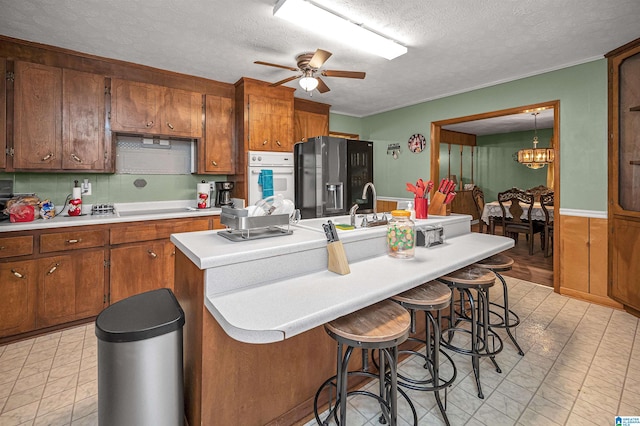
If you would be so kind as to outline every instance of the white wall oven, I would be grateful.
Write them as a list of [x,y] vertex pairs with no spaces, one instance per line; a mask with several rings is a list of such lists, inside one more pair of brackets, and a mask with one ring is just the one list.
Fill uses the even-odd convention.
[[[266,176],[271,175],[273,190],[273,195],[282,194],[284,198],[293,201],[295,196],[294,187],[294,162],[292,153],[261,151],[248,151],[248,199],[247,204],[252,205],[264,197],[263,190],[260,178]],[[267,188],[269,182],[267,177]]]

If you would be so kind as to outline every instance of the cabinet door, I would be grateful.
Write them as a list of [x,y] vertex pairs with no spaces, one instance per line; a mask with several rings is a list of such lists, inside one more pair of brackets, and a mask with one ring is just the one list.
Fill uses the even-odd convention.
[[4,58],[0,58],[0,81],[0,169],[6,168],[6,157],[5,153],[6,147],[6,81],[8,81],[4,77],[6,74],[6,61]]
[[269,98],[249,94],[248,132],[249,144],[249,150],[272,150],[271,141],[271,123]]
[[271,112],[269,121],[271,124],[271,149],[275,151],[292,152],[294,143],[293,136],[293,125],[292,121],[293,115],[293,102],[288,100],[272,99],[271,102]]
[[62,142],[63,150],[62,169],[103,171],[109,155],[108,148],[105,143],[105,76],[64,69],[63,74],[63,109]]
[[14,97],[14,155],[13,164],[15,169],[60,169],[62,165],[61,150],[61,119],[62,69],[38,64],[16,61],[15,66]]
[[154,127],[154,132],[170,136],[179,136],[191,138],[198,138],[202,136],[202,94],[193,92],[176,89],[163,88],[163,102],[158,114],[160,121],[159,126]]
[[294,142],[307,141],[309,137],[323,136],[329,135],[329,120],[327,114],[322,114],[296,110],[294,113]]
[[233,100],[229,98],[225,98],[217,96],[206,95],[206,124],[203,153],[204,159],[204,172],[208,173],[227,174],[234,174],[235,170],[234,168],[233,145]]
[[164,287],[173,289],[174,258],[172,254],[172,244],[166,241],[153,241],[145,243],[139,243],[111,249],[110,288],[110,303],[116,302],[132,295]]
[[638,284],[638,278],[640,275],[640,264],[639,260],[640,246],[640,220],[626,220],[620,217],[614,220],[612,232],[609,242],[612,246],[612,275],[610,279],[609,295],[614,299],[640,312],[640,287]]
[[36,283],[37,279],[36,274],[36,262],[31,261],[24,261],[4,263],[0,263],[0,337],[26,332],[35,329]]
[[161,93],[157,90],[157,86],[131,81],[116,79],[112,79],[112,88],[111,129],[115,131],[139,133],[158,133],[159,125],[156,117],[158,109]]
[[104,250],[93,250],[65,255],[38,259],[39,278],[38,283],[37,327],[45,327],[89,317],[96,315],[101,311],[104,301]]

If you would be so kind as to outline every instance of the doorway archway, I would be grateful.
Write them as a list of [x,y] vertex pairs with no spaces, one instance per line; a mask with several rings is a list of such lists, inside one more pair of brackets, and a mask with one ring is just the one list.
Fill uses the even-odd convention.
[[[560,100],[545,102],[466,116],[431,122],[431,133],[430,144],[431,148],[430,167],[430,179],[434,182],[438,182],[440,174],[440,144],[442,127],[449,125],[491,118],[501,117],[523,113],[540,109],[554,108],[553,131],[554,139],[553,146],[555,159],[553,163],[553,176],[554,204],[560,207],[560,129],[559,125],[560,113]],[[558,267],[559,253],[558,249],[561,238],[561,227],[558,213],[556,220],[554,221],[553,256],[553,286],[555,292],[559,292],[560,282],[560,276]]]

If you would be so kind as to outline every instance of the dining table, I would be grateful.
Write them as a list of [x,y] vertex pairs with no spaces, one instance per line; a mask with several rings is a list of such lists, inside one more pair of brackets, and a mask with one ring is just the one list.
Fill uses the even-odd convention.
[[[481,217],[481,220],[485,222],[491,228],[491,218],[502,217],[502,212],[498,201],[494,201],[487,203],[485,203]],[[545,220],[545,215],[540,203],[535,201],[531,213],[531,219],[544,222]],[[521,203],[523,211],[520,219],[527,219],[527,215],[529,204]],[[549,220],[553,221],[554,206],[545,206],[549,213]],[[508,207],[505,214],[509,218],[513,217]],[[510,206],[511,202],[505,202],[505,207]]]

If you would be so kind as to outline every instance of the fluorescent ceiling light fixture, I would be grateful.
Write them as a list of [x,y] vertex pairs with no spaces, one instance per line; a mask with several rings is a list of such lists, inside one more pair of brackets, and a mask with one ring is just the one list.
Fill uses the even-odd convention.
[[305,0],[279,0],[274,7],[274,16],[280,17],[298,25],[317,31],[324,35],[332,37],[340,41],[344,41],[358,48],[390,60],[407,53],[407,48],[395,42],[331,12]]

